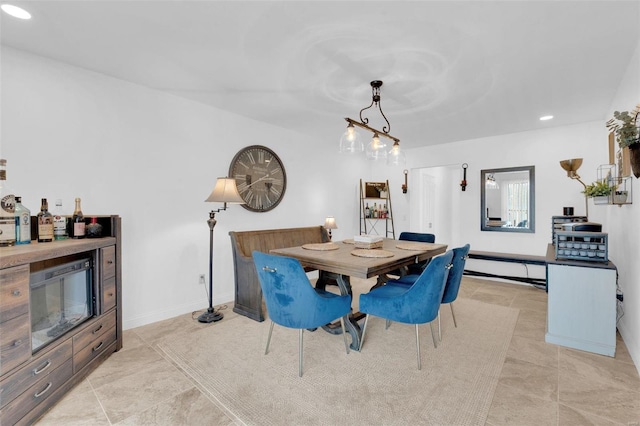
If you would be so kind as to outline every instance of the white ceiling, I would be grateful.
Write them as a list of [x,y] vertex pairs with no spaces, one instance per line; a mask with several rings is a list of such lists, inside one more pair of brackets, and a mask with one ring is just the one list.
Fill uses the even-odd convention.
[[[285,1],[12,1],[33,13],[31,21],[19,21],[2,13],[1,28],[2,44],[177,95],[289,129],[315,135],[337,146],[347,116],[357,119],[359,111],[371,102],[370,80],[382,79],[381,105],[391,124],[391,132],[407,148],[595,120],[606,120],[607,111],[640,38],[640,1],[631,1]],[[371,113],[371,126],[381,128],[383,123],[378,113]],[[538,117],[552,113],[556,119],[540,123]]]

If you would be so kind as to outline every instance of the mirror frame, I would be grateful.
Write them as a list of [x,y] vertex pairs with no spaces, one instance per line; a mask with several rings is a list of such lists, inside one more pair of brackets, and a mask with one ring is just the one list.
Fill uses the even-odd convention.
[[[516,167],[492,169],[481,170],[481,231],[507,232],[528,233],[535,233],[535,166],[519,166],[521,167]],[[525,171],[529,173],[529,213],[528,226],[527,228],[486,226],[487,221],[486,212],[486,178],[488,174],[494,174],[506,172],[517,172],[519,171]]]

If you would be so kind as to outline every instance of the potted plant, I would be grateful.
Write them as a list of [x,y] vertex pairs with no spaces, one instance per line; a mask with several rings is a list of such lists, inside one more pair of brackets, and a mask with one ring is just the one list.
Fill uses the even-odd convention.
[[606,126],[609,130],[614,133],[616,141],[621,148],[629,148],[629,154],[631,166],[635,177],[640,179],[640,121],[639,117],[640,113],[640,105],[639,103],[633,111],[614,112],[614,117],[606,122]]
[[611,185],[605,180],[601,180],[585,186],[585,188],[582,192],[588,197],[594,198],[594,204],[609,204],[609,198],[617,186]]

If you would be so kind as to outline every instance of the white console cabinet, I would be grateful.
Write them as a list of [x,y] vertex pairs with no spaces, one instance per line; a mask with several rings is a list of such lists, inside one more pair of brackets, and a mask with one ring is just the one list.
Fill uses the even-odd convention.
[[547,268],[548,305],[546,342],[608,356],[615,357],[616,341],[616,270],[614,265],[610,262],[600,264],[581,262],[561,261],[549,261]]

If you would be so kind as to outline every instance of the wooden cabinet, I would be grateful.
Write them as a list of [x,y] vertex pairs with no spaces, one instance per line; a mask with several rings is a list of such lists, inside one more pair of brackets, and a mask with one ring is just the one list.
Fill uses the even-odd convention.
[[[33,242],[27,245],[0,248],[0,333],[2,337],[0,345],[0,424],[31,424],[112,353],[122,348],[122,323],[120,237],[121,221],[118,216],[101,216],[98,220],[103,226],[104,238],[56,241],[48,243]],[[32,348],[32,332],[30,300],[30,275],[33,268],[43,264],[53,263],[60,258],[79,255],[93,259],[93,281],[94,315],[34,352]]]

